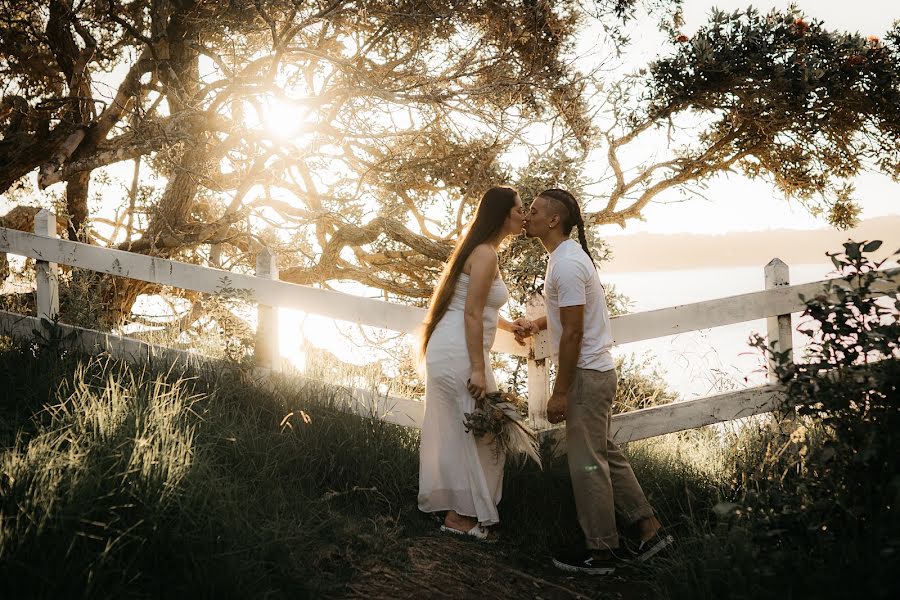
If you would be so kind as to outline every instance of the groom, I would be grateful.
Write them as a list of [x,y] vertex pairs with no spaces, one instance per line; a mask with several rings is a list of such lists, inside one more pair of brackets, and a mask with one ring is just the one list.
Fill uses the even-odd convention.
[[[562,570],[592,574],[610,574],[614,572],[619,546],[616,518],[617,511],[639,536],[630,551],[642,562],[673,542],[672,537],[664,534],[626,458],[610,437],[609,429],[612,403],[615,397],[617,378],[610,350],[613,342],[605,296],[586,242],[584,224],[578,203],[570,193],[560,189],[547,189],[534,199],[525,226],[526,236],[539,239],[549,254],[544,287],[547,316],[534,321],[520,320],[517,338],[529,336],[547,328],[558,352],[556,381],[547,406],[547,418],[552,424],[566,420],[567,454],[579,522],[585,536],[585,545],[554,557],[553,564]],[[569,237],[573,227],[577,227],[579,243]]]

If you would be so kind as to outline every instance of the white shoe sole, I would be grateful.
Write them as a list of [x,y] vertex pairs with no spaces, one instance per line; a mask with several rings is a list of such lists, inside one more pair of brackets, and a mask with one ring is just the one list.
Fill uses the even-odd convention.
[[564,563],[556,559],[553,559],[553,565],[561,570],[574,573],[582,573],[592,575],[612,575],[615,571],[615,567],[597,567],[593,568],[585,567],[581,567]]
[[466,537],[471,537],[483,543],[491,544],[495,543],[499,540],[496,536],[492,536],[488,531],[478,525],[474,526],[471,530],[467,532],[446,526],[441,524],[440,531],[443,532]]
[[674,539],[672,535],[667,535],[662,538],[655,544],[636,558],[640,562],[644,562],[655,555],[668,546],[674,544]]

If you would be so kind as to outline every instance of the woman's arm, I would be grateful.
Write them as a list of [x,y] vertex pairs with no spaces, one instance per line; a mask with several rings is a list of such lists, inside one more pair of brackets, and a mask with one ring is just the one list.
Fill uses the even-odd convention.
[[498,329],[513,332],[516,328],[514,323],[507,320],[500,315],[498,321]]
[[472,371],[468,386],[470,392],[477,399],[483,398],[486,392],[486,368],[483,343],[483,314],[489,292],[497,271],[498,260],[496,252],[489,245],[483,244],[475,248],[470,256],[470,264],[469,283],[464,311],[465,338]]

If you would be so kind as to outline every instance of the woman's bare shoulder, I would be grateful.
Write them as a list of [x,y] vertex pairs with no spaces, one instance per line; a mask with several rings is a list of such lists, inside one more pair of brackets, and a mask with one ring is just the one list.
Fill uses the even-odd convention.
[[483,243],[475,247],[467,259],[463,269],[463,273],[471,274],[472,266],[477,263],[481,266],[489,267],[492,266],[496,267],[498,263],[498,256],[496,250],[489,243]]

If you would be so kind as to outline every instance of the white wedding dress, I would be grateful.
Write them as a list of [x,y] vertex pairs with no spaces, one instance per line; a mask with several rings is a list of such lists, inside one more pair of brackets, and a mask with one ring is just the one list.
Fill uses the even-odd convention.
[[[499,523],[497,505],[501,498],[505,457],[496,455],[493,443],[485,443],[464,430],[464,414],[473,410],[476,403],[466,387],[471,371],[465,337],[464,310],[470,276],[461,273],[449,308],[435,328],[426,348],[426,378],[425,411],[421,434],[418,507],[425,512],[453,510],[462,515],[476,518],[484,527]],[[492,283],[483,313],[483,348],[485,359],[487,392],[496,391],[497,385],[490,366],[489,351],[495,339],[500,309],[509,299],[508,290],[499,275]]]

